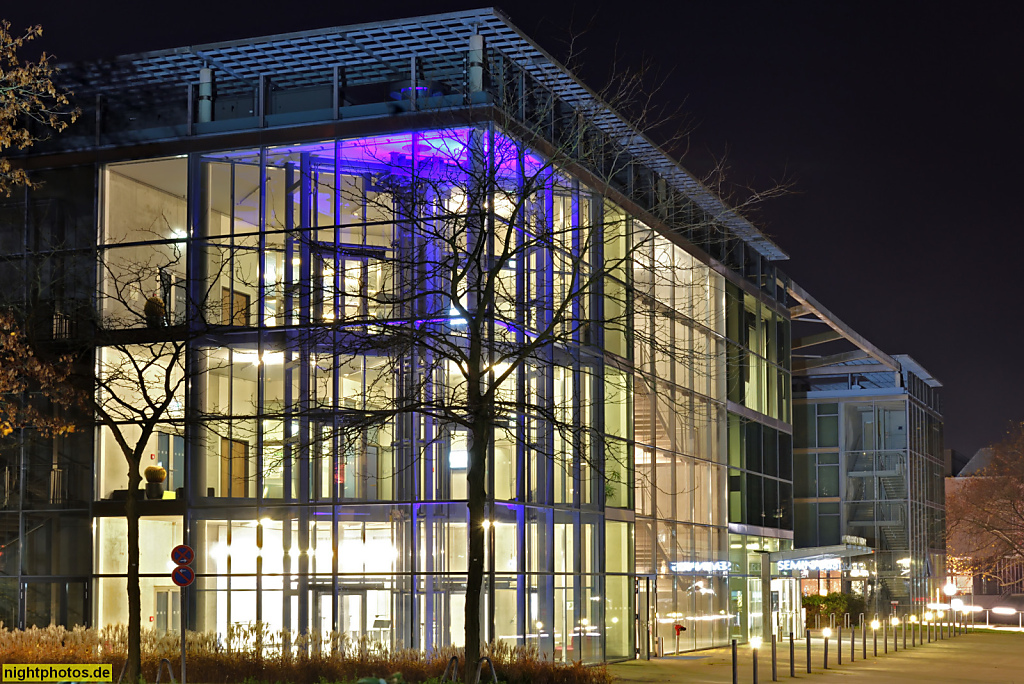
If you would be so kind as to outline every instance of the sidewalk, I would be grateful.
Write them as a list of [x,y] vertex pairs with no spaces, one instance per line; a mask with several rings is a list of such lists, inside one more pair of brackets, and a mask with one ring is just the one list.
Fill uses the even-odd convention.
[[[872,635],[868,634],[868,659],[863,661],[859,632],[857,638],[855,662],[849,663],[849,635],[844,633],[843,665],[836,664],[834,638],[829,643],[829,671],[822,670],[823,640],[817,639],[812,642],[812,675],[806,672],[806,644],[801,641],[796,643],[796,677],[812,684],[856,683],[897,684],[916,682],[967,684],[1024,682],[1024,635],[1018,632],[985,633],[977,632],[912,648],[894,653],[890,641],[888,654],[884,655],[879,642],[879,657],[872,657]],[[638,661],[609,665],[608,669],[615,676],[617,684],[639,684],[669,682],[708,684],[731,684],[731,657],[729,648],[721,648],[648,661]],[[753,681],[751,650],[748,646],[739,646],[738,684],[749,684]],[[779,682],[789,681],[789,643],[777,643]],[[771,682],[771,650],[769,645],[762,647],[759,657],[759,684]]]

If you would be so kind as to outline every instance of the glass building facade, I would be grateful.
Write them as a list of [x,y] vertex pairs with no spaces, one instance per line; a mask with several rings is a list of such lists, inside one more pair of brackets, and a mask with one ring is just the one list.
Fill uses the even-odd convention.
[[[488,456],[484,639],[533,646],[552,660],[594,662],[719,646],[760,633],[764,608],[784,634],[800,615],[795,578],[773,578],[772,597],[761,597],[762,553],[792,549],[793,489],[788,281],[773,263],[786,256],[655,147],[639,138],[614,152],[629,163],[577,150],[605,150],[624,124],[496,12],[431,16],[375,27],[293,37],[294,51],[336,50],[333,58],[299,66],[281,56],[274,40],[256,40],[250,54],[225,44],[206,51],[231,64],[207,108],[202,64],[168,51],[122,59],[89,82],[90,66],[68,71],[75,89],[104,103],[84,113],[95,129],[52,141],[47,155],[32,162],[38,178],[67,178],[29,190],[0,207],[12,300],[44,302],[46,329],[54,339],[83,339],[87,310],[122,337],[94,349],[97,374],[107,382],[120,367],[143,364],[142,383],[121,383],[119,431],[130,441],[143,434],[131,411],[166,400],[140,465],[166,468],[165,498],[141,502],[142,623],[162,632],[190,628],[220,634],[259,623],[273,632],[327,634],[399,649],[462,645],[468,568],[467,431],[426,411],[404,411],[353,432],[347,417],[387,413],[422,373],[422,357],[401,358],[350,344],[390,325],[437,325],[459,337],[458,301],[445,302],[427,318],[411,316],[400,302],[427,290],[445,248],[421,239],[424,226],[468,224],[470,192],[458,173],[480,162],[490,175],[481,219],[509,245],[547,230],[562,235],[560,246],[502,263],[493,336],[524,345],[544,322],[538,302],[568,299],[573,275],[604,269],[601,280],[572,300],[575,322],[545,359],[517,366],[502,385],[500,398],[521,407],[494,429]],[[87,439],[41,440],[27,431],[3,444],[4,506],[0,515],[0,620],[11,625],[126,623],[126,463],[110,426]],[[197,577],[181,614],[168,551],[182,542],[197,549]],[[417,45],[417,57],[388,52],[391,39],[425,26],[444,40]],[[458,400],[459,368],[434,363],[430,385]],[[513,202],[507,189],[540,168],[547,179]],[[475,67],[472,36],[486,37],[484,67]],[[155,298],[163,304],[157,323],[139,313]],[[402,188],[421,188],[413,206]],[[586,141],[566,146],[570,129]],[[583,129],[566,121],[603,121]]]

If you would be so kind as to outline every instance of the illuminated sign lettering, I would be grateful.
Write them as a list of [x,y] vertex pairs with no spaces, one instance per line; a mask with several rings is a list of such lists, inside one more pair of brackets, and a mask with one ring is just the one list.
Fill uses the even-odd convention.
[[837,557],[817,560],[782,560],[778,561],[778,567],[779,571],[838,571],[841,569],[841,560]]
[[703,574],[730,573],[732,564],[730,561],[718,561],[714,562],[710,561],[682,561],[670,563],[670,568],[673,572],[681,574]]

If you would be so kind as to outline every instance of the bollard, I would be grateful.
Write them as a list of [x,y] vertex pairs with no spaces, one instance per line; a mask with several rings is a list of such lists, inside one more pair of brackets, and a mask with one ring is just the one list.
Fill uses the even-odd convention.
[[851,627],[850,637],[851,639],[850,661],[852,664],[855,660],[855,629]]
[[831,634],[831,630],[827,629],[823,631],[824,640],[823,663],[823,669],[828,669],[828,652],[829,638]]
[[795,651],[794,634],[791,630],[789,633],[790,655],[789,662],[790,670],[790,674],[791,678],[795,676]]
[[774,633],[772,636],[771,652],[772,660],[772,681],[774,682],[778,681],[777,670],[777,643]]
[[898,652],[899,648],[898,643],[898,630],[896,629],[897,625],[893,624],[894,652]]
[[877,657],[877,628],[873,627],[873,653],[874,657]]
[[738,673],[737,650],[737,639],[731,639],[732,663],[732,684],[738,684]]
[[905,651],[907,647],[906,638],[906,622],[904,621],[901,628],[902,630],[902,637],[903,647]]
[[861,625],[862,631],[862,658],[866,660],[867,656],[866,641],[866,623],[863,619],[863,613]]
[[806,669],[807,673],[812,673],[811,656],[811,633],[809,629],[806,632]]
[[842,664],[842,624],[837,629],[837,646],[836,650],[837,660],[837,664],[840,665]]
[[752,647],[753,661],[753,684],[758,684],[758,647]]
[[883,622],[883,655],[888,653],[888,621]]

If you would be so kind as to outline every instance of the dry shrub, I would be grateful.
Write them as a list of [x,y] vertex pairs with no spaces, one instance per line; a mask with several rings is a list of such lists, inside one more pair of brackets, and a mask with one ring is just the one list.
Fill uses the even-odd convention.
[[[223,640],[213,633],[186,633],[188,680],[208,684],[259,682],[305,684],[323,684],[329,682],[353,682],[363,677],[386,677],[398,671],[409,684],[438,681],[452,656],[459,657],[459,674],[464,674],[465,661],[459,650],[453,647],[438,649],[429,655],[419,651],[385,649],[366,638],[354,642],[340,634],[296,636],[286,631],[273,632],[260,625],[231,627]],[[128,633],[124,625],[98,629],[51,627],[9,631],[0,622],[0,661],[10,663],[112,663],[116,676],[124,665]],[[507,684],[611,684],[611,677],[603,665],[585,666],[579,662],[565,665],[540,658],[535,649],[504,644],[489,646],[486,654],[494,661],[498,680]],[[180,637],[146,630],[142,634],[143,673],[154,678],[160,659],[168,658],[176,675],[180,661]],[[490,682],[490,673],[485,665],[481,681]]]

